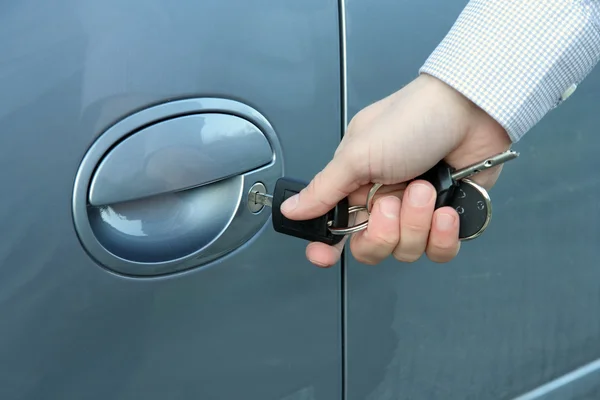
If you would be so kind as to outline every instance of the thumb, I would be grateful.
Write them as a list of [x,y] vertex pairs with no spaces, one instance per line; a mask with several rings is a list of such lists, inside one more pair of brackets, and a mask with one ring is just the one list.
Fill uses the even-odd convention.
[[281,211],[285,217],[294,220],[306,220],[322,216],[335,207],[337,203],[362,186],[360,180],[361,176],[358,175],[357,170],[350,161],[346,154],[339,152],[327,165],[327,166],[314,177],[307,187],[297,194],[286,200],[281,206]]

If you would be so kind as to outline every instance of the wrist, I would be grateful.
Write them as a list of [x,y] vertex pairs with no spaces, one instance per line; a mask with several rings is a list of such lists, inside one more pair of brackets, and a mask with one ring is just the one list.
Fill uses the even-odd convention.
[[508,149],[512,143],[510,137],[504,128],[491,116],[476,104],[457,90],[443,81],[429,74],[421,73],[417,79],[423,82],[423,84],[431,88],[432,94],[452,115],[452,119],[455,123],[456,133],[460,142],[469,139],[475,138],[479,141],[487,139],[500,147]]

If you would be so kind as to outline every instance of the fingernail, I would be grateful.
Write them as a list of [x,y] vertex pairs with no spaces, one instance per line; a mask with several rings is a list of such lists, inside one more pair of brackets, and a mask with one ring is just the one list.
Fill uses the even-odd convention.
[[391,219],[395,219],[399,217],[400,209],[400,201],[397,197],[393,196],[389,196],[379,200],[380,209],[384,216]]
[[433,192],[431,188],[424,184],[417,183],[410,186],[409,191],[409,202],[414,206],[418,207],[422,207],[428,204],[433,196]]
[[455,221],[455,216],[454,216],[450,214],[442,214],[444,213],[436,215],[436,219],[435,223],[437,228],[442,231],[447,231],[453,228]]
[[298,203],[299,195],[297,194],[289,198],[281,204],[280,208],[283,213],[294,211],[293,210],[297,207]]

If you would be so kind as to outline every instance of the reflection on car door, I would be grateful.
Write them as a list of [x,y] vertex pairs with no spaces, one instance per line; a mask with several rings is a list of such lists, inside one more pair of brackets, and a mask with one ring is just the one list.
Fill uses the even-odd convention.
[[85,154],[107,129],[132,114],[170,101],[208,97],[232,100],[247,105],[268,120],[282,145],[285,174],[309,180],[332,156],[341,135],[341,112],[338,7],[336,1],[304,0],[299,2],[214,0],[173,2],[165,0],[102,1],[62,0],[51,2],[27,0],[0,4],[0,151],[2,194],[0,201],[0,313],[2,321],[0,332],[0,399],[207,399],[335,399],[341,397],[341,299],[339,267],[324,271],[310,266],[304,255],[304,241],[277,234],[267,225],[249,241],[211,263],[176,274],[141,278],[121,275],[102,266],[85,251],[74,227],[71,204],[76,173]]
[[[414,264],[401,264],[392,259],[374,268],[360,265],[349,254],[347,260],[347,374],[348,400],[463,399],[492,400],[514,398],[600,358],[600,271],[598,267],[598,204],[600,159],[596,156],[600,143],[596,133],[600,124],[597,108],[600,98],[600,69],[596,68],[565,103],[551,113],[515,146],[522,156],[506,165],[497,185],[490,191],[494,214],[485,234],[473,241],[464,243],[457,258],[447,265],[435,265],[425,258]],[[348,104],[350,117],[365,106],[397,90],[415,77],[419,68],[448,31],[466,4],[466,0],[430,0],[415,2],[396,2],[381,0],[347,1],[348,38]],[[596,399],[600,392],[598,362],[586,369],[544,388],[534,399]]]

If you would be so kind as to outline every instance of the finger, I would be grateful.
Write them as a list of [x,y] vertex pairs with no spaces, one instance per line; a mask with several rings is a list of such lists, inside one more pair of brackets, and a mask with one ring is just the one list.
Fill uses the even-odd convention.
[[347,152],[341,152],[333,158],[325,168],[315,176],[308,186],[298,194],[287,199],[281,206],[282,213],[288,218],[294,220],[302,220],[314,218],[321,216],[325,214],[338,204],[338,202],[356,190],[361,186],[360,178],[357,174],[358,168],[354,168],[350,160]]
[[413,262],[419,259],[426,249],[430,229],[435,205],[436,194],[433,185],[426,181],[422,180],[418,180],[409,184],[403,196],[400,218],[400,240],[393,252],[395,258],[403,262]]
[[355,234],[351,240],[350,248],[354,257],[361,263],[372,265],[378,264],[391,254],[397,245],[400,238],[400,220],[401,202],[399,198],[394,196],[388,196],[380,199],[374,204],[367,228],[363,231]]
[[347,240],[345,236],[341,242],[333,246],[318,242],[311,242],[306,249],[306,256],[309,261],[315,265],[322,268],[328,268],[336,264],[340,258],[345,244]]
[[432,262],[443,263],[451,261],[458,253],[460,248],[459,233],[459,217],[456,211],[450,207],[442,207],[434,212],[433,220],[426,251],[427,256]]

